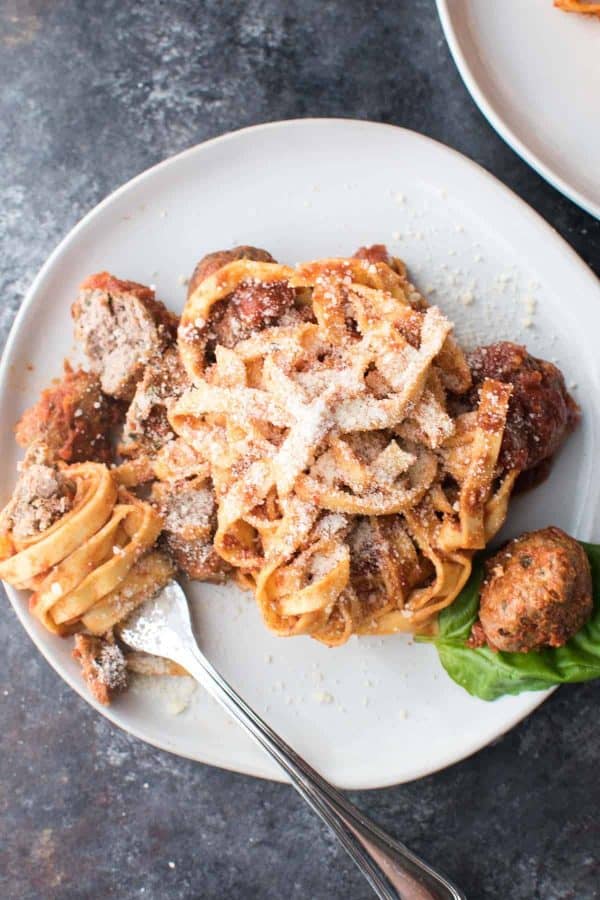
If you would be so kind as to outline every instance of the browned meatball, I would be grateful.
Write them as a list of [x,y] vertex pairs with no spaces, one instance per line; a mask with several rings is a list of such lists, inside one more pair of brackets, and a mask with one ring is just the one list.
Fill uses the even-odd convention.
[[277,261],[265,250],[247,245],[241,245],[228,250],[220,250],[203,256],[197,264],[190,279],[188,286],[188,297],[192,294],[202,281],[224,266],[234,261],[242,259],[273,263]]
[[97,376],[79,369],[74,371],[66,362],[63,378],[55,381],[43,391],[37,403],[25,412],[15,428],[16,440],[23,448],[42,441],[49,449],[52,456],[69,463],[90,460],[96,460],[109,463],[112,459],[110,432],[120,419],[120,410],[118,404],[102,392]]
[[550,527],[538,531],[525,534],[509,543],[487,562],[485,579],[481,590],[479,616],[482,629],[488,644],[495,649],[508,652],[525,652],[546,647],[562,646],[581,629],[591,616],[593,606],[591,573],[588,559],[580,544],[557,527]]
[[576,425],[580,417],[579,407],[567,391],[562,373],[552,363],[532,357],[523,346],[508,342],[501,342],[488,346],[478,348],[467,357],[473,380],[472,402],[476,406],[479,387],[486,378],[512,384],[513,388],[499,459],[500,469],[507,470],[517,469],[522,472],[532,470],[553,456],[565,438]]

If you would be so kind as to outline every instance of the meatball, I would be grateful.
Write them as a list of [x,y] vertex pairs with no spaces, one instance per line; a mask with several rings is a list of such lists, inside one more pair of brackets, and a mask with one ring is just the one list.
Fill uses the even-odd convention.
[[[213,362],[215,347],[219,345],[230,348],[261,330],[274,325],[290,325],[311,318],[310,308],[297,303],[299,294],[284,281],[266,282],[250,280],[240,284],[229,296],[215,303],[211,309],[207,327],[205,356],[208,363]],[[197,265],[190,281],[188,292],[188,298],[203,281],[219,269],[231,262],[244,259],[260,262],[276,263],[274,259],[267,251],[249,246],[242,246],[227,250],[215,252],[203,257]]]
[[225,301],[216,304],[211,321],[211,334],[215,343],[227,347],[234,347],[239,341],[244,340],[262,329],[278,324],[282,324],[282,317],[289,312],[285,322],[291,325],[296,318],[294,307],[296,292],[284,282],[258,283],[242,283]]
[[517,469],[522,472],[535,469],[554,455],[565,438],[575,427],[580,417],[579,407],[567,391],[562,373],[552,363],[532,357],[523,346],[508,342],[501,342],[488,346],[478,348],[469,355],[467,360],[472,374],[473,388],[470,399],[474,407],[477,403],[478,391],[483,381],[488,378],[511,384],[513,388],[499,458],[499,465],[502,471]]
[[486,572],[480,595],[479,621],[487,643],[494,649],[509,652],[525,652],[542,648],[562,646],[581,629],[591,616],[593,607],[591,571],[586,554],[578,542],[556,527],[549,527],[538,531],[525,534],[509,543],[486,563]]
[[78,296],[72,308],[76,338],[82,342],[92,368],[99,376],[102,390],[107,394],[118,399],[131,400],[147,363],[175,341],[178,321],[155,296],[153,289],[137,283],[118,279],[105,271],[91,276],[82,283]]
[[92,460],[109,463],[112,459],[110,436],[112,429],[120,417],[120,409],[116,402],[103,394],[98,377],[81,369],[74,371],[66,363],[63,378],[55,381],[42,392],[39,401],[25,412],[15,428],[16,441],[24,448],[39,442],[44,443],[55,457],[68,463]]
[[223,250],[210,253],[201,258],[194,270],[188,285],[188,298],[195,290],[199,284],[219,269],[231,262],[242,259],[274,263],[275,259],[265,250],[247,245],[241,245],[228,250]]
[[151,494],[151,500],[164,519],[163,540],[170,555],[178,567],[191,579],[202,580],[222,581],[229,570],[228,565],[217,554],[212,543],[217,526],[216,505],[214,494],[209,482],[199,476],[188,480],[154,483]]
[[143,376],[137,385],[134,396],[126,416],[123,438],[118,450],[123,457],[134,458],[143,454],[153,456],[169,441],[175,438],[168,420],[168,412],[171,406],[190,385],[176,348],[170,348],[162,355],[153,360],[145,369]]
[[112,635],[97,637],[78,632],[75,636],[75,644],[72,654],[73,658],[81,664],[83,677],[95,699],[103,705],[108,705],[115,694],[127,687],[127,673],[125,657]]

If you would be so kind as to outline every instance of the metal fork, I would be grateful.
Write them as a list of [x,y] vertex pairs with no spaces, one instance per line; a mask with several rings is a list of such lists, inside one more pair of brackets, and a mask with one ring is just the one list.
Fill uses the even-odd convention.
[[133,649],[164,657],[181,665],[215,698],[282,768],[298,792],[334,833],[367,880],[376,895],[384,900],[466,900],[466,896],[449,881],[400,843],[391,838],[349,802],[311,767],[258,716],[220,675],[200,650],[193,634],[187,598],[180,585],[172,580],[165,588],[135,611],[121,630],[121,639]]

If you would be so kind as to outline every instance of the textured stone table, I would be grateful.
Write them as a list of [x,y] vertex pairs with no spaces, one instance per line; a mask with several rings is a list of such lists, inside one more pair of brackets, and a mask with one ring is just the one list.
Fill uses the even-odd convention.
[[[547,185],[496,136],[471,101],[448,54],[432,0],[327,0],[221,2],[217,0],[130,0],[0,0],[0,308],[2,340],[35,272],[58,241],[105,194],[150,165],[197,142],[250,123],[309,115],[362,117],[404,125],[448,143],[490,169],[549,220],[596,271],[600,271],[600,225]],[[0,608],[2,651],[0,666],[1,735],[0,896],[14,900],[25,898],[256,898],[319,900],[355,900],[371,896],[349,860],[289,788],[209,768],[155,750],[113,728],[64,685],[37,653],[6,602]],[[585,900],[599,896],[600,684],[562,689],[522,725],[472,759],[418,783],[352,797],[385,828],[452,875],[472,900]]]

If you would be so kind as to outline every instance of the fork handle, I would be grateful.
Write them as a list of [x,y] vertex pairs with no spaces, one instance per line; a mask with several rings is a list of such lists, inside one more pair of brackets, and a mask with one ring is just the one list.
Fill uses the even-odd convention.
[[385,900],[466,900],[465,895],[402,844],[394,840],[372,822],[324,779],[256,714],[204,657],[190,648],[179,661],[187,670],[273,758],[287,775],[295,788],[308,804],[332,830],[365,877],[377,896]]

